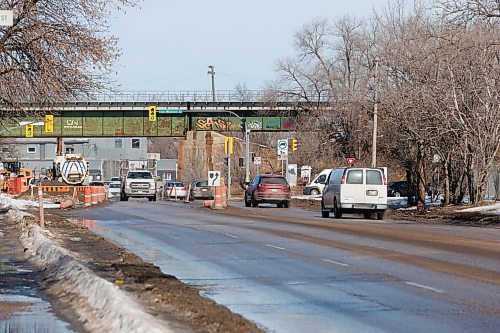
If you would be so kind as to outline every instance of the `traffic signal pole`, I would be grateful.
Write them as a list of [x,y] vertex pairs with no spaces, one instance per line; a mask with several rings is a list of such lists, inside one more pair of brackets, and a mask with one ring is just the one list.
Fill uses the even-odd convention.
[[247,122],[245,120],[244,125],[245,135],[246,155],[246,160],[245,171],[246,169],[245,176],[245,182],[247,185],[250,181],[250,156],[249,137],[249,131]]

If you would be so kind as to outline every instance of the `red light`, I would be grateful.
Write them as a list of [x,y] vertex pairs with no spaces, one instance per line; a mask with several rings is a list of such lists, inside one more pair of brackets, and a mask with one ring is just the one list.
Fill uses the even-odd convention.
[[341,180],[341,184],[345,184],[346,182],[346,180],[345,175],[343,175]]
[[387,181],[384,173],[383,176],[383,184],[386,185],[387,185]]

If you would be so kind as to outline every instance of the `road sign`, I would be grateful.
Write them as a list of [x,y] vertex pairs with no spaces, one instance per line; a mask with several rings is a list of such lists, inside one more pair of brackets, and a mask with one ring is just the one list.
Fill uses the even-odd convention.
[[284,152],[288,153],[288,139],[280,139],[277,144],[278,154],[282,153],[280,152]]
[[162,114],[179,114],[183,113],[183,110],[177,109],[161,109],[157,110],[157,113]]
[[286,151],[282,151],[278,153],[278,160],[283,160],[283,161],[287,160],[288,154],[288,152]]
[[348,157],[347,160],[349,166],[352,166],[356,160],[356,158],[354,157]]
[[216,187],[220,186],[221,172],[219,171],[208,171],[208,182],[209,186],[213,186]]
[[0,26],[12,26],[13,24],[13,10],[0,10]]
[[257,165],[261,165],[262,163],[261,157],[259,156],[255,156],[254,159],[254,164]]

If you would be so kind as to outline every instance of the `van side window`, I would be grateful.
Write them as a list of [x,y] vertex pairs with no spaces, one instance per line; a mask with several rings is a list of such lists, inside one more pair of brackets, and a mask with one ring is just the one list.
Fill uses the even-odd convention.
[[366,184],[373,185],[382,185],[383,183],[381,172],[377,170],[367,170],[366,173]]
[[320,175],[316,181],[316,183],[324,184],[326,179],[326,175]]
[[349,170],[347,174],[346,183],[349,184],[363,184],[363,170]]

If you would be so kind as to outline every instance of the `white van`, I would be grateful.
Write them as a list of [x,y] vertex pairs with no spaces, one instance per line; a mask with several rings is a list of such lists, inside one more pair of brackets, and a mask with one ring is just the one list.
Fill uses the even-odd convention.
[[318,195],[322,193],[326,183],[327,178],[333,169],[324,169],[308,184],[304,187],[303,192],[304,195],[314,195],[312,196]]
[[333,169],[328,178],[327,183],[322,196],[321,209],[322,217],[325,218],[329,217],[329,213],[333,211],[335,218],[341,218],[343,213],[363,213],[367,219],[376,214],[377,219],[382,220],[387,206],[387,186],[385,174],[383,169],[373,168],[344,167],[342,168]]

